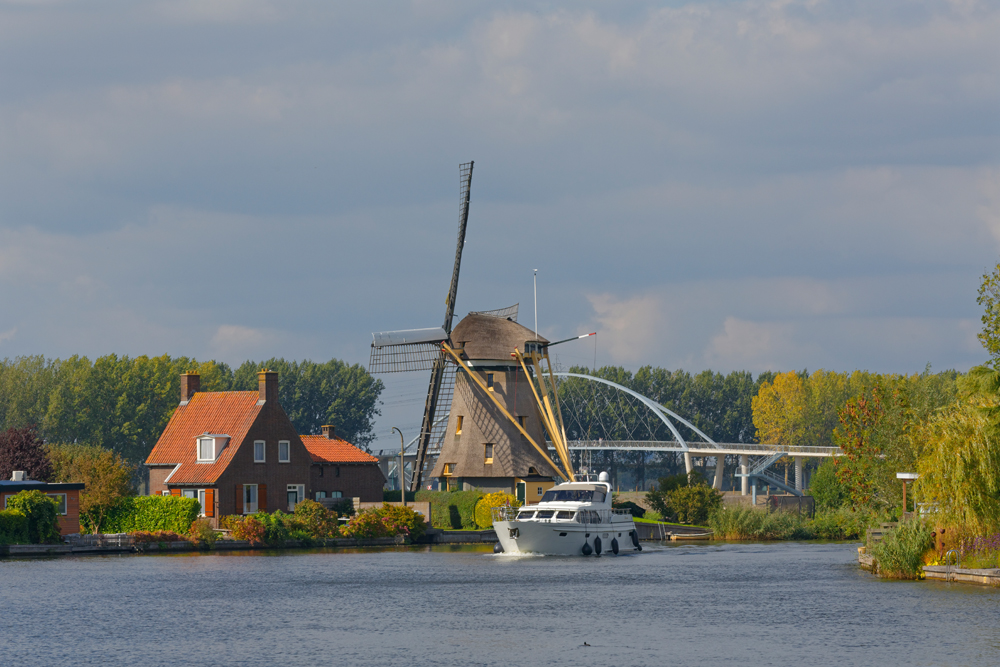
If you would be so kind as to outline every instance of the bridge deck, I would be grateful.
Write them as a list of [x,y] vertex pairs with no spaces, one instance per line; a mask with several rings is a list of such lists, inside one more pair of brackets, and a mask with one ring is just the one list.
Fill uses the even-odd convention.
[[842,455],[840,448],[832,447],[782,446],[763,443],[720,443],[688,442],[687,449],[675,441],[622,441],[600,440],[577,440],[568,442],[570,450],[664,451],[685,452],[698,456],[737,455],[765,456],[781,452],[792,456],[811,457],[833,457]]

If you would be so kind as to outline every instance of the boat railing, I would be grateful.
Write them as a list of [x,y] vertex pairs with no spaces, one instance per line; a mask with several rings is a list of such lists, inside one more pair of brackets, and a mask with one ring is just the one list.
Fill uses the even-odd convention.
[[[630,509],[581,509],[575,512],[571,518],[560,517],[558,514],[567,510],[547,511],[549,515],[541,518],[535,518],[536,512],[529,509],[528,511],[533,517],[528,520],[543,522],[572,522],[586,524],[595,524],[619,522],[633,517]],[[503,521],[514,521],[525,509],[510,506],[492,507],[492,518],[494,522]]]
[[518,512],[518,508],[509,505],[507,506],[496,507],[492,508],[492,518],[494,522],[501,521],[512,521],[515,519]]

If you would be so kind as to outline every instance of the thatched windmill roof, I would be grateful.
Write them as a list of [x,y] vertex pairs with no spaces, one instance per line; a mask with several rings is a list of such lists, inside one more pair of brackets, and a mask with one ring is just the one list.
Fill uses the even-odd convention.
[[451,339],[456,346],[464,348],[465,356],[471,360],[494,360],[509,362],[515,347],[523,353],[525,341],[537,341],[544,344],[550,342],[542,336],[536,336],[533,331],[509,319],[503,319],[487,315],[470,313],[452,330]]

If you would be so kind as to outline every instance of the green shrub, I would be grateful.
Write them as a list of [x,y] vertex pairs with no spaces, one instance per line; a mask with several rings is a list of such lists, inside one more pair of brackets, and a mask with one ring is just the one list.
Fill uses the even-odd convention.
[[61,538],[58,522],[58,505],[56,501],[37,490],[22,491],[7,499],[7,509],[18,512],[25,516],[27,521],[27,541],[34,544],[59,542]]
[[[383,489],[383,502],[400,502],[401,498],[401,494],[399,490],[394,490],[392,491]],[[405,497],[407,502],[415,502],[417,492],[409,491],[405,491]]]
[[521,503],[517,500],[516,496],[502,492],[484,494],[477,502],[474,512],[474,520],[478,527],[482,529],[492,528],[493,522],[492,516],[494,508],[507,506],[520,507]]
[[394,534],[382,517],[378,515],[377,511],[373,509],[368,509],[361,512],[352,518],[342,530],[342,532],[345,536],[358,539],[371,539],[390,536]]
[[0,510],[0,544],[23,544],[29,542],[28,533],[28,520],[26,516],[19,511],[11,510]]
[[239,515],[230,515],[223,517],[220,521],[220,526],[231,531],[232,537],[236,540],[247,541],[252,545],[260,545],[264,543],[266,528],[258,515],[241,516]]
[[291,527],[294,539],[303,539],[299,537],[294,537],[294,533],[306,533],[310,539],[318,540],[336,537],[339,533],[338,514],[327,509],[319,503],[311,500],[305,500],[296,504],[294,512],[294,521]]
[[859,539],[864,535],[867,528],[878,521],[878,516],[866,510],[856,510],[849,507],[841,507],[835,510],[819,511],[808,524],[811,531],[820,539],[840,540]]
[[415,497],[418,502],[431,502],[432,512],[432,524],[436,527],[458,529],[476,529],[475,507],[479,500],[484,494],[480,490],[444,492],[424,491],[418,491]]
[[660,478],[658,485],[646,494],[646,498],[652,509],[667,521],[673,521],[690,524],[704,524],[711,513],[722,505],[722,494],[708,486],[695,470],[687,475],[676,475]]
[[209,519],[201,518],[193,522],[188,532],[188,536],[190,540],[200,547],[210,549],[215,543],[218,537],[218,533],[213,528]]
[[259,510],[256,515],[264,527],[264,543],[271,546],[278,546],[283,545],[286,540],[290,538],[290,523],[292,516],[285,513],[280,510],[277,510],[270,514]]
[[769,512],[765,509],[746,506],[722,507],[713,512],[708,519],[708,525],[713,531],[715,538],[730,540],[762,540],[807,539],[814,537],[807,520],[796,514],[781,512]]
[[916,579],[920,575],[923,556],[933,546],[932,529],[919,520],[910,520],[902,523],[896,528],[885,533],[881,541],[868,546],[868,553],[872,556],[876,571],[881,577],[901,579]]
[[810,487],[807,493],[815,498],[817,510],[835,510],[843,506],[848,497],[848,492],[843,483],[836,476],[836,463],[832,458],[820,464],[808,483]]
[[411,508],[385,503],[382,507],[375,510],[391,530],[393,535],[403,532],[413,539],[418,539],[426,533],[426,522],[423,516]]
[[[104,515],[100,530],[105,533],[122,533],[170,531],[185,535],[200,513],[200,503],[195,499],[172,496],[134,496],[121,498],[112,505]],[[92,532],[96,519],[88,513],[81,513],[81,526]]]

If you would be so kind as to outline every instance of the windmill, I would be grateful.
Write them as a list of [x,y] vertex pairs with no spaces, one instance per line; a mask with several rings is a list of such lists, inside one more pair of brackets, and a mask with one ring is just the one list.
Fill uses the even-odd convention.
[[471,183],[474,161],[460,165],[460,207],[458,235],[454,265],[447,297],[444,321],[441,327],[377,333],[373,334],[369,370],[373,373],[431,371],[421,428],[418,438],[417,451],[411,485],[412,492],[419,489],[428,448],[432,440],[441,406],[442,388],[448,379],[454,379],[454,370],[450,374],[440,345],[450,337],[457,293],[459,276],[469,214]]
[[[431,371],[410,490],[420,489],[431,443],[440,444],[440,453],[431,474],[449,489],[470,487],[518,493],[522,500],[537,500],[555,477],[574,480],[548,348],[586,335],[552,343],[517,323],[518,305],[496,310],[472,312],[451,330],[468,217],[473,162],[460,165],[460,210],[458,244],[442,327],[373,333],[369,371],[375,373]],[[547,444],[551,441],[556,457],[551,456]]]

